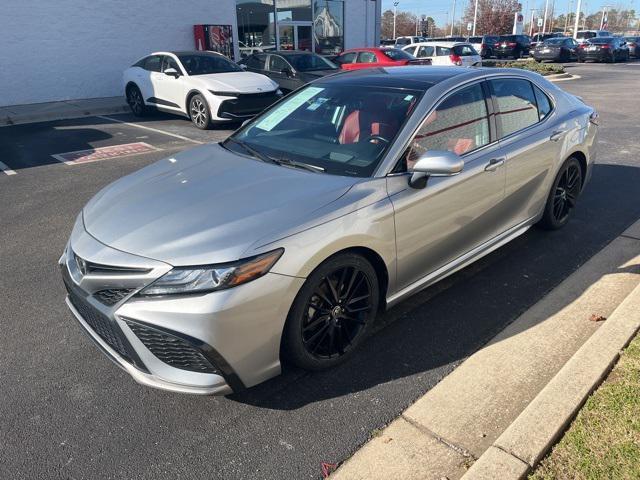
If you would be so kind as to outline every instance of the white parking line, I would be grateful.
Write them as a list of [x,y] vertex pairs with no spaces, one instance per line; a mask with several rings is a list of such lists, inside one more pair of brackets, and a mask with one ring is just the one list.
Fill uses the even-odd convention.
[[7,165],[0,161],[0,170],[1,170],[7,175],[15,175],[16,173],[16,172],[7,166]]
[[121,123],[130,126],[139,128],[174,137],[183,140],[197,144],[203,144],[206,143],[183,136],[158,129],[134,123],[127,122],[110,117],[106,116],[97,115],[96,117],[118,123]]

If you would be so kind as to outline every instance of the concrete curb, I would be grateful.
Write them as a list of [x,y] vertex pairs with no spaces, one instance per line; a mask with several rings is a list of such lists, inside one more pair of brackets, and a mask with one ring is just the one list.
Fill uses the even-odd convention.
[[537,464],[556,442],[592,392],[596,389],[617,361],[621,350],[629,343],[640,329],[640,285],[619,306],[610,318],[584,344],[549,383],[483,455],[479,458],[462,478],[466,480],[492,479],[499,478],[505,480],[523,478]]
[[0,127],[58,120],[80,118],[87,116],[104,115],[128,112],[128,107],[123,97],[106,97],[102,98],[72,100],[35,104],[0,107]]
[[576,80],[582,78],[580,75],[575,75],[568,73],[564,73],[560,74],[556,74],[543,77],[552,82],[558,82],[572,80]]

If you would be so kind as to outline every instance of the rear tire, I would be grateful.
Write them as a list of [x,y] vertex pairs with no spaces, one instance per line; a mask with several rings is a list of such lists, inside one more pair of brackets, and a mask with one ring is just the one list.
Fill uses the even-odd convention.
[[375,270],[366,259],[356,254],[344,253],[332,257],[315,269],[307,279],[295,298],[285,325],[282,341],[282,353],[285,358],[298,367],[309,370],[322,370],[333,367],[347,360],[367,335],[376,316],[379,298],[379,287]]
[[212,124],[209,108],[207,102],[201,94],[196,94],[189,100],[189,115],[194,125],[201,130],[206,130],[210,128]]
[[130,85],[126,91],[126,99],[129,106],[134,116],[139,117],[143,117],[147,113],[147,109],[144,102],[140,89],[135,85]]
[[568,221],[573,211],[582,188],[582,169],[579,161],[575,157],[571,157],[565,161],[560,169],[552,185],[539,226],[547,230],[556,230],[562,228]]

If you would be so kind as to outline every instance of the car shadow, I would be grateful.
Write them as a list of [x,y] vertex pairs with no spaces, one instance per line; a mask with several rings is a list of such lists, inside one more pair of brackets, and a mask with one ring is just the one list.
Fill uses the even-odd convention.
[[[433,385],[427,372],[437,372],[438,378],[443,378],[466,358],[488,343],[491,339],[640,217],[640,204],[637,200],[637,186],[640,181],[640,168],[611,165],[595,165],[592,181],[585,190],[580,206],[569,224],[563,230],[548,232],[535,228],[491,254],[439,283],[411,297],[397,306],[378,316],[373,333],[350,360],[338,367],[322,372],[308,372],[285,365],[282,375],[250,389],[227,397],[231,401],[276,410],[296,410],[316,402],[359,393],[391,382],[406,393],[406,407]],[[607,273],[631,273],[640,275],[640,264],[631,264]],[[580,293],[566,298],[566,306],[580,297]],[[612,184],[618,185],[614,193],[608,186]]]

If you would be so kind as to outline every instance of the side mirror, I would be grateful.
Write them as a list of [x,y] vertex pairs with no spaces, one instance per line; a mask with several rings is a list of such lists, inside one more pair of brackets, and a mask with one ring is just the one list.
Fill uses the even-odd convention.
[[434,176],[453,176],[459,174],[462,170],[464,166],[464,160],[454,153],[449,151],[437,151],[428,151],[421,156],[410,171],[412,174],[409,181],[409,185],[413,188],[420,189],[425,187],[429,177]]
[[290,67],[286,67],[281,70],[281,73],[287,75],[285,76],[291,77],[295,74],[294,73]]
[[244,70],[247,70],[248,66],[247,68],[247,65],[243,64],[239,64],[240,68]]
[[170,76],[177,78],[180,76],[179,72],[174,68],[168,68],[164,70],[164,74]]

